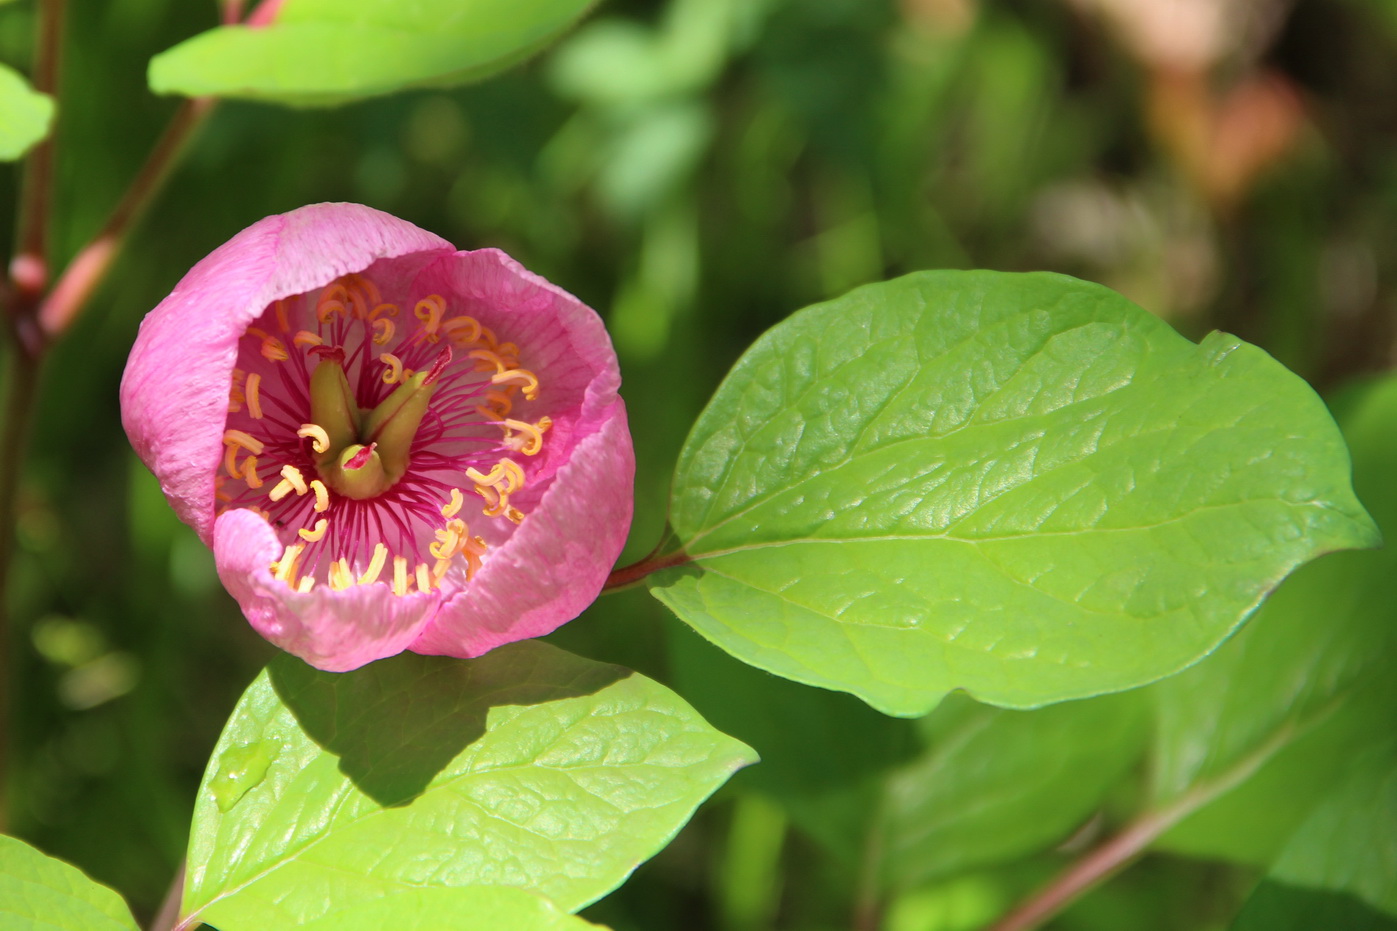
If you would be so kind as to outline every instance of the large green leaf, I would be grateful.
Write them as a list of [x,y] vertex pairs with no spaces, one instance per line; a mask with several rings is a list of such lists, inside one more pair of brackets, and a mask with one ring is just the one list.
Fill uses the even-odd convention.
[[48,135],[54,114],[54,103],[49,95],[34,91],[20,74],[0,63],[0,160],[13,160],[22,156],[32,147]]
[[1344,931],[1397,931],[1397,920],[1369,906],[1360,899],[1346,894],[1293,886],[1268,879],[1256,889],[1231,927],[1231,931]]
[[288,927],[323,917],[329,908],[350,909],[424,887],[502,886],[522,888],[573,911],[609,892],[674,835],[699,803],[754,755],[744,745],[714,730],[670,690],[623,668],[590,662],[539,642],[511,644],[470,662],[405,654],[346,674],[321,673],[289,657],[278,658],[248,689],[218,742],[196,804],[183,911],[227,931]]
[[[1200,856],[1234,858],[1262,864],[1270,862],[1313,805],[1346,770],[1353,755],[1389,730],[1397,715],[1397,684],[1389,672],[1397,646],[1397,547],[1368,552],[1331,554],[1300,570],[1279,588],[1242,632],[1199,665],[1149,689],[1157,712],[1151,804],[1157,811],[1174,807],[1187,817],[1161,841],[1163,847]],[[1338,415],[1354,454],[1354,485],[1387,535],[1397,534],[1397,398],[1397,379],[1390,379],[1342,403]]]
[[305,105],[331,104],[422,86],[447,86],[480,79],[511,66],[555,40],[585,13],[596,0],[309,0],[285,0],[272,24],[260,27],[222,26],[200,34],[151,59],[149,82],[154,92],[246,98]]
[[1257,348],[1216,332],[1197,346],[1108,289],[1055,275],[930,271],[867,287],[795,315],[762,337],[735,366],[693,429],[678,463],[670,519],[688,561],[648,577],[652,592],[707,638],[746,662],[801,682],[854,693],[887,714],[923,714],[955,687],[993,704],[1022,708],[1136,686],[1175,672],[1214,649],[1293,567],[1325,551],[1375,544],[1375,530],[1350,490],[1347,451],[1325,407],[1304,383]]
[[121,896],[112,890],[93,881],[74,866],[48,856],[18,839],[0,835],[0,926],[9,931],[138,931],[138,927]]

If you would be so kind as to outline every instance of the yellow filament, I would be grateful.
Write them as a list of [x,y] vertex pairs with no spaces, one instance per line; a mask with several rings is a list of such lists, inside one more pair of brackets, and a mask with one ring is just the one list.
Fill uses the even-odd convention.
[[294,489],[298,496],[305,495],[309,489],[299,469],[292,465],[288,464],[283,466],[280,472],[284,480],[288,481]]
[[498,374],[506,372],[508,368],[498,354],[490,350],[482,349],[477,349],[469,352],[467,357],[478,360],[475,371],[488,371],[492,366]]
[[403,366],[401,360],[396,356],[390,353],[384,353],[379,356],[379,360],[389,367],[382,376],[385,384],[394,384],[401,380],[404,376]]
[[244,460],[241,475],[251,489],[255,490],[260,488],[265,484],[257,472],[258,459],[254,456],[250,456]]
[[261,376],[257,373],[252,373],[247,376],[245,398],[250,415],[255,419],[262,419],[264,415],[260,405],[260,388]]
[[274,577],[281,581],[289,583],[301,555],[305,548],[304,544],[295,544],[287,547],[279,561],[274,564]]
[[325,518],[320,518],[315,524],[313,529],[301,528],[297,531],[299,537],[309,542],[317,542],[325,536],[328,528],[328,520]]
[[314,511],[318,513],[324,513],[329,508],[329,501],[328,490],[324,483],[318,479],[310,481],[310,488],[315,497]]
[[539,382],[536,376],[531,371],[520,368],[496,373],[491,378],[492,384],[499,385],[506,384],[522,386],[525,399],[532,400],[536,398],[539,387]]
[[354,585],[355,581],[345,558],[341,558],[330,563],[328,574],[328,580],[332,590],[342,591]]
[[240,430],[230,429],[224,431],[223,443],[244,449],[254,455],[260,455],[265,449],[263,442]]
[[287,360],[289,355],[284,344],[279,338],[268,336],[262,342],[259,353],[270,362],[279,362]]
[[437,335],[445,309],[445,301],[441,296],[433,294],[417,302],[413,313],[423,324],[423,329],[428,335],[430,341],[434,342],[438,339]]
[[323,339],[318,335],[307,330],[299,330],[293,338],[293,344],[299,347],[323,345]]
[[364,585],[376,582],[383,569],[386,562],[388,550],[385,544],[380,542],[375,544],[373,555],[368,566],[358,580],[358,584]]
[[540,452],[543,444],[542,432],[544,428],[541,422],[537,425],[518,420],[508,419],[503,422],[505,428],[525,435],[524,439],[506,436],[506,445],[523,453],[528,456],[533,456]]
[[415,578],[418,590],[424,593],[431,591],[432,583],[428,568],[425,563],[420,563],[416,566],[415,573]]
[[450,494],[450,500],[441,509],[441,513],[444,518],[452,518],[457,514],[463,505],[464,499],[461,490],[457,488],[452,488]]
[[313,588],[315,581],[313,576],[307,575],[302,577],[296,587],[296,591],[300,593],[309,593]]
[[402,556],[393,556],[393,577],[392,590],[395,595],[403,596],[407,594],[408,577],[407,572],[407,559]]
[[294,487],[290,481],[283,477],[272,489],[268,494],[270,499],[274,502],[279,502],[292,492]]
[[477,410],[486,416],[495,419],[504,419],[512,410],[513,402],[504,391],[490,389],[485,392],[485,404],[477,406]]
[[299,437],[312,439],[312,449],[317,453],[323,453],[329,450],[330,440],[327,431],[318,425],[311,423],[301,425],[296,434]]
[[461,315],[443,321],[441,325],[451,340],[459,346],[475,343],[479,339],[481,332],[481,325],[472,317],[465,315]]
[[277,300],[274,305],[274,312],[281,332],[286,333],[290,331],[290,327],[286,312],[285,304],[285,300]]
[[373,329],[377,332],[372,341],[377,345],[385,345],[393,338],[395,331],[395,326],[394,322],[386,317],[373,320]]

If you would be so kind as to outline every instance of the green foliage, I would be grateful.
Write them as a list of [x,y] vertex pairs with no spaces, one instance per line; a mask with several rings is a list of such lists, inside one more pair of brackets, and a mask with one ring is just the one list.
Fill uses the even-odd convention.
[[[346,674],[322,673],[282,656],[247,690],[214,752],[195,810],[183,911],[229,931],[288,926],[325,918],[328,907],[352,909],[396,895],[399,905],[418,901],[400,894],[426,887],[506,886],[537,893],[572,911],[605,894],[669,840],[699,804],[737,768],[755,760],[748,748],[713,730],[673,693],[625,669],[587,661],[543,644],[528,642],[503,647],[473,661],[401,655]],[[500,898],[489,907],[518,910],[521,922],[553,920],[532,900]],[[432,894],[430,908],[443,909],[450,894]]]
[[651,576],[651,591],[701,634],[745,661],[800,682],[852,692],[890,715],[923,714],[955,687],[993,704],[1022,708],[1136,686],[1179,670],[1214,649],[1290,569],[1324,551],[1375,544],[1376,534],[1350,489],[1344,445],[1322,403],[1305,384],[1259,350],[1218,333],[1195,345],[1112,291],[1059,276],[940,271],[907,276],[801,312],[768,333],[738,362],[693,429],[677,467],[671,513],[674,534],[692,562]]
[[370,902],[346,906],[337,903],[321,917],[296,926],[304,931],[382,931],[388,927],[398,931],[439,931],[444,928],[460,931],[603,931],[599,926],[567,914],[541,897],[517,888],[476,886],[472,887],[428,887],[390,893]]
[[125,903],[117,893],[93,881],[75,867],[46,855],[18,839],[0,834],[0,916],[7,931],[139,931]]
[[588,10],[595,0],[430,0],[408,4],[393,0],[285,0],[272,24],[263,27],[221,26],[194,37],[151,59],[149,82],[154,92],[246,98],[298,105],[327,105],[423,86],[443,87],[482,79],[517,63],[552,42]]
[[[1151,794],[1156,809],[1179,804],[1189,816],[1163,840],[1167,848],[1208,857],[1226,856],[1261,864],[1270,863],[1316,801],[1349,766],[1351,758],[1397,717],[1397,688],[1388,672],[1395,645],[1392,586],[1397,566],[1397,550],[1390,546],[1370,552],[1331,554],[1296,572],[1266,603],[1246,629],[1199,665],[1150,689],[1157,715]],[[1390,483],[1397,461],[1397,379],[1388,378],[1340,404],[1340,420],[1354,457],[1354,485],[1389,540],[1397,531],[1397,492]]]
[[34,91],[20,74],[7,66],[0,64],[0,160],[11,161],[19,158],[49,134],[54,114],[54,102],[50,96]]

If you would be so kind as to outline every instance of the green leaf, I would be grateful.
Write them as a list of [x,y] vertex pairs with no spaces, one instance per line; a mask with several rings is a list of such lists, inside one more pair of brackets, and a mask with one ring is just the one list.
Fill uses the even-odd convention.
[[484,78],[513,65],[554,41],[583,16],[596,0],[420,0],[412,3],[390,0],[285,0],[273,23],[264,27],[222,26],[196,36],[152,58],[148,83],[156,93],[234,97],[300,105],[332,104],[424,86],[450,86]]
[[138,927],[121,896],[112,890],[95,882],[74,866],[46,855],[18,839],[0,834],[0,925],[8,931],[138,931]]
[[624,668],[595,663],[540,643],[524,641],[467,661],[404,654],[346,674],[321,673],[285,655],[272,663],[243,696],[215,750],[195,807],[183,912],[229,931],[290,927],[323,917],[330,906],[351,910],[399,893],[435,887],[505,886],[526,889],[571,912],[612,890],[681,828],[699,803],[754,756],[744,745],[713,730],[674,693]]
[[736,365],[694,427],[679,460],[672,499],[671,524],[691,562],[649,576],[651,591],[704,636],[746,662],[800,682],[853,693],[890,715],[923,714],[955,687],[993,704],[1026,707],[1133,687],[1176,672],[1214,649],[1293,567],[1328,550],[1374,545],[1377,534],[1350,489],[1347,452],[1327,410],[1306,384],[1257,348],[1216,332],[1197,346],[1108,289],[1056,275],[929,271],[868,287],[798,313],[762,337]]
[[[1318,798],[1345,772],[1353,755],[1390,729],[1397,716],[1397,687],[1388,671],[1397,646],[1397,547],[1329,555],[1296,572],[1272,596],[1245,629],[1202,663],[1150,689],[1157,717],[1151,797],[1154,810],[1178,807],[1188,816],[1161,840],[1161,847],[1198,856],[1232,858],[1262,864],[1269,863]],[[1338,414],[1353,453],[1355,486],[1386,534],[1397,534],[1397,428],[1397,378],[1346,399]]]
[[53,99],[48,95],[34,91],[20,74],[0,63],[0,160],[8,161],[18,159],[49,134],[55,109]]
[[1397,755],[1391,742],[1371,748],[1358,759],[1349,761],[1349,772],[1315,808],[1287,844],[1271,871],[1272,877],[1288,884],[1329,890],[1351,895],[1391,915],[1397,915]]
[[1320,929],[1334,929],[1338,931],[1397,931],[1397,920],[1372,908],[1358,898],[1340,893],[1294,887],[1268,879],[1253,893],[1232,925],[1230,931],[1316,931]]
[[390,928],[394,931],[440,931],[445,928],[455,931],[600,931],[601,927],[565,913],[543,898],[520,889],[478,886],[474,887],[430,887],[393,893],[371,902],[348,906],[338,903],[320,918],[298,926],[301,931],[380,931]]

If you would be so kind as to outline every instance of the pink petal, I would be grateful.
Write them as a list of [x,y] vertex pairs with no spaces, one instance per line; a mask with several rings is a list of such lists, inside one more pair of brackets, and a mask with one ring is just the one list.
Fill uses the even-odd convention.
[[559,470],[545,495],[504,546],[493,552],[467,589],[450,600],[410,649],[418,653],[464,657],[478,656],[505,643],[545,635],[580,614],[597,597],[625,541],[632,516],[634,460],[623,403],[618,398],[600,417],[600,428],[578,443],[568,464]]
[[281,556],[282,548],[269,524],[251,511],[238,509],[225,512],[214,524],[214,553],[219,576],[253,627],[267,640],[318,668],[336,672],[352,670],[374,660],[402,653],[418,636],[440,603],[439,594],[414,592],[403,596],[394,595],[388,585],[371,583],[337,592],[322,584],[305,594],[274,578],[268,566]]
[[[214,518],[214,480],[221,454],[229,384],[239,338],[249,324],[274,300],[322,287],[344,274],[363,270],[378,259],[423,253],[419,267],[453,246],[441,239],[387,214],[356,204],[317,204],[265,219],[246,228],[195,266],[143,322],[122,379],[121,396],[123,423],[135,450],[159,480],[181,519],[193,527],[206,543],[211,543]],[[402,267],[403,275],[417,269]]]

